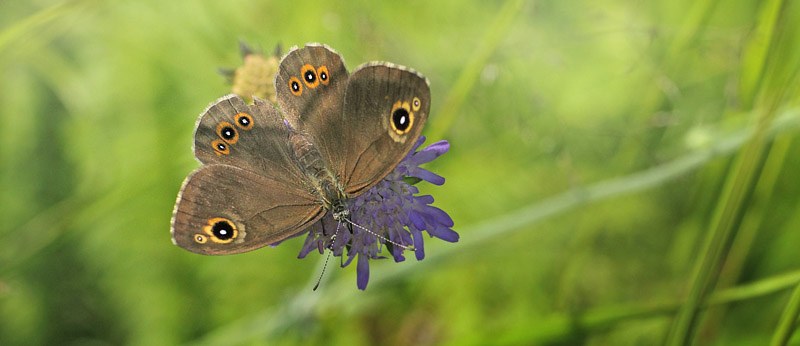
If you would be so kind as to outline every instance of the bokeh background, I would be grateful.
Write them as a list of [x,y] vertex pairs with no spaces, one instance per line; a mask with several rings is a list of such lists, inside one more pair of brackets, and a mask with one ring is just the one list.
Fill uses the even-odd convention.
[[[800,344],[800,338],[791,339],[800,302],[800,199],[800,117],[798,79],[800,64],[800,2],[792,0],[564,1],[551,0],[374,2],[370,1],[57,1],[34,0],[0,2],[0,345],[340,344],[405,345],[551,344],[556,345],[731,345]],[[384,60],[413,67],[430,78],[433,106],[424,134],[429,142],[448,139],[452,149],[426,167],[448,179],[444,186],[418,185],[454,218],[459,243],[427,240],[425,261],[374,261],[367,291],[356,290],[355,267],[330,267],[320,291],[310,291],[322,267],[320,255],[297,260],[303,238],[238,256],[205,257],[182,250],[170,243],[169,222],[181,180],[198,165],[191,153],[194,120],[207,105],[231,90],[216,68],[240,66],[239,39],[270,53],[278,42],[285,47],[320,41],[340,51],[350,69],[367,60]]]

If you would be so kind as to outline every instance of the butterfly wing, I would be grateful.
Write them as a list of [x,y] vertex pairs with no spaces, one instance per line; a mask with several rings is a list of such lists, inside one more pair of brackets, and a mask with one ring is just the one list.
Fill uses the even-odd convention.
[[344,100],[343,113],[343,122],[350,125],[342,127],[341,131],[346,144],[343,151],[345,159],[342,170],[339,175],[348,196],[356,196],[370,189],[395,168],[413,146],[419,136],[426,121],[430,106],[430,92],[427,79],[416,72],[407,68],[387,63],[368,63],[357,68],[350,76]]
[[241,97],[232,94],[221,98],[207,108],[205,112],[200,116],[196,125],[195,134],[194,154],[199,161],[205,164],[225,164],[238,167],[293,184],[306,181],[304,174],[293,158],[288,142],[289,131],[282,119],[279,111],[271,104],[256,97],[253,105],[247,105]]
[[275,82],[278,103],[287,120],[295,130],[309,136],[330,170],[335,173],[348,195],[354,197],[368,190],[394,169],[414,144],[426,120],[430,105],[430,93],[427,80],[416,72],[403,67],[385,63],[374,63],[362,65],[349,75],[340,56],[328,47],[310,43],[301,49],[293,49],[282,59]]
[[171,235],[175,244],[189,251],[207,255],[234,254],[253,250],[282,240],[304,229],[318,220],[326,211],[310,194],[274,179],[229,165],[210,164],[200,167],[185,180],[177,200],[172,220]]
[[289,146],[289,131],[274,106],[257,98],[254,105],[247,105],[237,96],[231,95],[222,98],[208,108],[199,118],[195,132],[195,156],[205,165],[193,172],[185,181],[178,197],[173,215],[171,233],[176,244],[190,251],[205,254],[229,254],[249,251],[284,239],[304,229],[323,215],[324,208],[312,192],[311,184],[303,173]]
[[275,83],[278,104],[286,119],[293,129],[309,137],[332,172],[342,172],[345,152],[342,148],[350,138],[341,136],[345,127],[358,125],[346,123],[343,114],[343,102],[348,79],[348,72],[340,55],[327,46],[316,44],[309,44],[300,49],[293,48],[281,61]]

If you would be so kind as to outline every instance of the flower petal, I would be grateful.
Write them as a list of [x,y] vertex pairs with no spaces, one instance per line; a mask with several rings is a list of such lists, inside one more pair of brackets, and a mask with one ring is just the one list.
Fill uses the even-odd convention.
[[428,233],[435,237],[443,240],[449,242],[457,242],[459,239],[459,234],[447,227],[440,226],[435,228],[432,230],[427,230]]
[[454,222],[447,213],[440,209],[436,207],[432,206],[428,206],[427,211],[432,215],[436,222],[441,224],[447,227],[451,227],[454,226]]
[[440,186],[444,184],[445,178],[422,168],[417,167],[413,169],[409,169],[408,176],[416,177],[431,183],[435,185]]
[[315,237],[313,232],[309,232],[307,237],[304,242],[304,244],[298,256],[299,259],[305,258],[307,255],[309,253],[317,247],[316,242],[316,237]]
[[424,246],[424,239],[422,234],[420,230],[413,226],[410,226],[409,229],[413,236],[415,251],[415,256],[418,261],[424,259],[425,255]]
[[449,143],[441,140],[418,151],[426,139],[420,135],[412,149],[393,171],[371,189],[357,197],[347,201],[351,214],[349,223],[340,224],[329,212],[318,222],[310,227],[299,255],[301,259],[315,249],[332,249],[334,256],[347,257],[340,266],[347,267],[357,256],[357,287],[363,291],[369,282],[369,261],[387,258],[381,255],[384,246],[396,262],[405,261],[405,247],[413,245],[416,259],[421,261],[425,256],[423,230],[431,236],[450,242],[457,242],[460,235],[451,229],[455,223],[445,211],[433,206],[434,198],[430,195],[419,195],[419,189],[407,182],[404,178],[411,178],[409,182],[417,182],[416,178],[437,185],[444,184],[445,178],[418,166],[436,159],[449,150]]
[[411,211],[409,214],[409,218],[413,224],[417,229],[423,230],[426,228],[425,225],[424,221],[420,218],[419,214],[415,211]]
[[369,279],[369,261],[368,257],[362,254],[358,254],[357,273],[357,287],[361,290],[365,290]]

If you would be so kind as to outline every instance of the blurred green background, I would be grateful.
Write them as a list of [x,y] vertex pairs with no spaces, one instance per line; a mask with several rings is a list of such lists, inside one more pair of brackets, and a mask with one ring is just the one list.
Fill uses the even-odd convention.
[[[0,345],[338,344],[409,345],[455,344],[670,345],[800,345],[800,338],[791,339],[800,302],[800,227],[800,166],[798,69],[800,65],[800,2],[787,0],[677,1],[574,0],[444,1],[215,2],[205,1],[33,1],[0,2]],[[454,244],[428,239],[425,261],[373,262],[367,291],[356,290],[355,267],[331,267],[319,292],[310,290],[321,268],[320,255],[296,260],[303,238],[236,256],[206,257],[186,252],[170,243],[169,222],[181,180],[198,165],[191,152],[193,126],[200,111],[231,89],[216,68],[239,66],[238,39],[272,52],[273,46],[324,42],[340,52],[351,70],[364,61],[383,60],[413,67],[431,79],[433,107],[424,136],[451,141],[451,151],[426,167],[448,179],[443,187],[420,184],[454,220],[462,241]]]

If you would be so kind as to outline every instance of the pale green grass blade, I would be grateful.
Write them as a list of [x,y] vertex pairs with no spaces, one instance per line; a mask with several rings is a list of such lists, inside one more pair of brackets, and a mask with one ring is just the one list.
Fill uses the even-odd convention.
[[794,290],[781,317],[770,344],[770,346],[782,346],[787,345],[796,328],[798,316],[800,316],[800,284]]
[[521,11],[527,0],[507,0],[495,17],[494,21],[477,48],[476,53],[471,56],[469,61],[465,66],[436,115],[436,121],[432,122],[427,132],[427,137],[439,140],[447,137],[447,133],[451,127],[489,59],[502,41],[517,16]]

